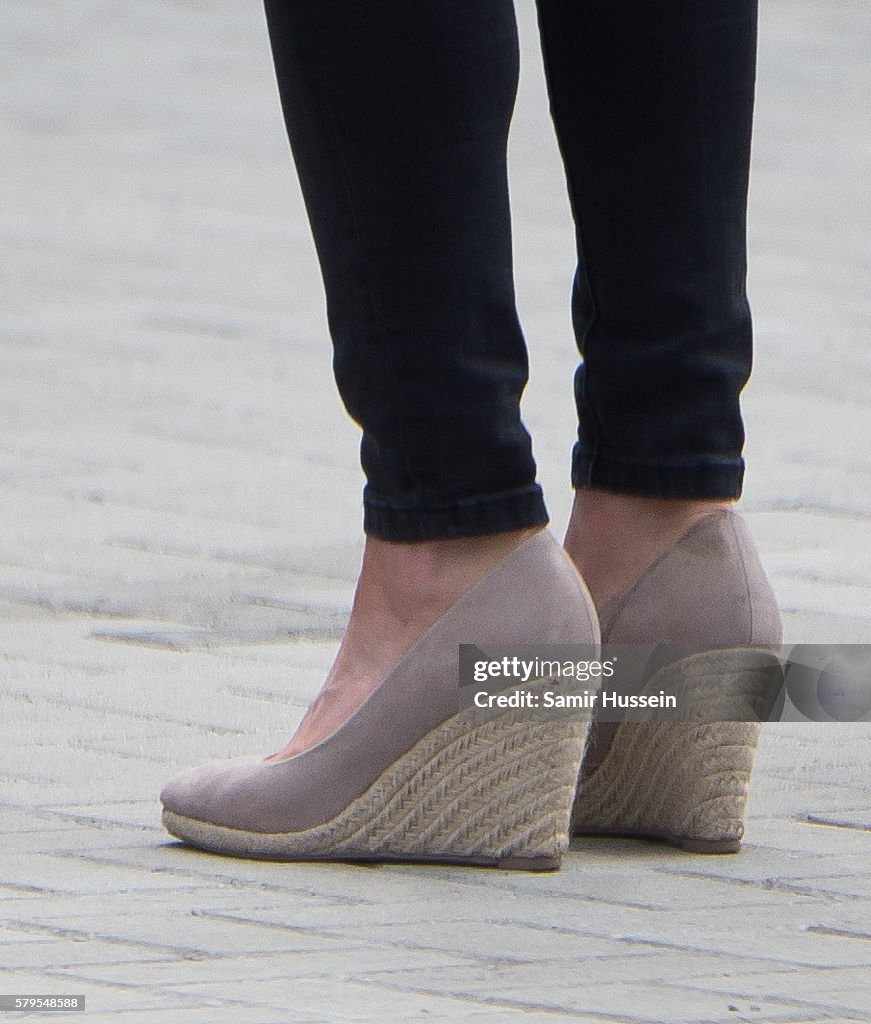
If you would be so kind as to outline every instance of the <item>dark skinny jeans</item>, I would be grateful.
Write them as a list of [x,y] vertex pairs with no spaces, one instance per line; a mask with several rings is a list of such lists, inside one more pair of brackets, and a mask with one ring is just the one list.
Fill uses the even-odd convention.
[[[363,429],[364,529],[385,540],[408,541],[477,535],[545,523],[547,516],[518,402],[529,373],[525,343],[515,308],[506,153],[518,77],[518,41],[512,0],[265,0],[283,111],[323,274],[337,385],[347,410]],[[755,68],[756,0],[537,0],[552,115],[565,167],[576,232],[578,261],[572,297],[573,323],[582,360],[574,379],[579,427],[572,463],[572,485],[670,498],[733,498],[741,490],[743,430],[738,396],[751,371],[751,324],[746,292],[746,207]]]

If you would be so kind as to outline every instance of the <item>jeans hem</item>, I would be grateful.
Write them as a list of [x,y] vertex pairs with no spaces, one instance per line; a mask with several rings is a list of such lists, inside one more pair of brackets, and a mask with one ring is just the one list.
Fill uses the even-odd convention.
[[395,542],[411,542],[479,536],[538,526],[547,526],[549,519],[541,488],[536,484],[521,490],[473,498],[457,499],[453,502],[430,506],[417,505],[383,500],[364,490],[364,532],[368,535]]
[[617,458],[588,455],[576,445],[572,462],[572,484],[575,489],[597,488],[608,491],[651,497],[682,499],[736,499],[741,496],[745,464],[742,458],[701,457],[697,459],[667,460],[646,463],[625,461]]

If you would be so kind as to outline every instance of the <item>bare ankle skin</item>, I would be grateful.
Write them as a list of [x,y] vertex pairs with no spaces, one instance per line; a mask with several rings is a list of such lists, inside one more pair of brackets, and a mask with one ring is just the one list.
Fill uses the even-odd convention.
[[594,489],[576,490],[564,546],[586,582],[597,608],[601,610],[609,601],[627,589],[656,558],[697,522],[716,511],[730,508],[733,503],[729,500],[709,499],[691,500],[654,498],[615,493]]
[[539,531],[538,527],[480,537],[398,544],[368,536],[349,622],[338,653],[320,693],[307,712],[290,743],[273,757],[286,757],[303,752],[333,733],[393,670],[407,651],[447,610],[474,587],[512,551]]

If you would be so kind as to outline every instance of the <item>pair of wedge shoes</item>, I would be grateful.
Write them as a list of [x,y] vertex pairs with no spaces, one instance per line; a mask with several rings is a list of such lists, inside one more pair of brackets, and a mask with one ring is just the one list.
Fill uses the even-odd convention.
[[290,757],[250,757],[205,765],[182,773],[163,788],[164,824],[171,834],[195,847],[228,855],[284,860],[410,861],[546,870],[559,867],[571,834],[611,834],[663,839],[694,851],[720,853],[738,850],[759,724],[724,710],[723,721],[604,721],[595,706],[546,712],[544,695],[558,688],[555,678],[525,680],[530,706],[509,706],[509,700],[467,700],[458,683],[458,645],[473,644],[482,651],[529,645],[546,652],[552,644],[598,652],[601,644],[677,645],[690,652],[673,661],[651,662],[646,686],[655,694],[678,682],[690,696],[739,690],[743,700],[769,685],[774,646],[780,643],[780,621],[776,603],[742,520],[729,510],[704,518],[659,557],[630,589],[602,609],[601,624],[584,583],[558,542],[545,530],[523,543],[433,625],[362,705],[334,733],[310,749]]

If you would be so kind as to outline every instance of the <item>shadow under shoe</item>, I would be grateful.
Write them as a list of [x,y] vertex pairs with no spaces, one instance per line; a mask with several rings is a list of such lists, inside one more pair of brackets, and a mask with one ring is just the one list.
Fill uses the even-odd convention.
[[763,707],[780,668],[774,650],[781,644],[781,619],[775,598],[743,519],[730,510],[721,510],[698,522],[648,567],[632,587],[606,605],[601,614],[602,645],[639,644],[673,645],[694,652],[677,660],[652,666],[646,681],[649,692],[680,689],[687,693],[710,694],[725,709],[734,695],[730,721],[632,723],[594,720],[579,779],[572,815],[573,835],[614,835],[665,840],[692,852],[737,853],[743,836],[746,801],[760,725],[744,713],[748,705]]
[[461,707],[458,672],[458,644],[558,643],[598,645],[598,623],[586,587],[555,538],[543,531],[521,545],[421,638],[389,676],[342,726],[319,744],[295,756],[275,759],[248,758],[207,765],[188,771],[169,782],[162,791],[164,825],[175,836],[198,848],[229,855],[285,860],[430,861],[540,870],[557,868],[568,843],[570,813],[589,724],[588,714],[539,721],[507,711],[482,714],[478,709]]

